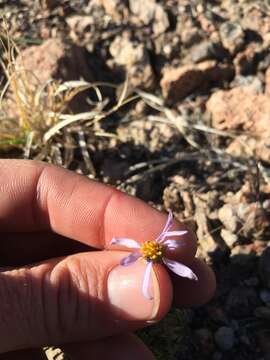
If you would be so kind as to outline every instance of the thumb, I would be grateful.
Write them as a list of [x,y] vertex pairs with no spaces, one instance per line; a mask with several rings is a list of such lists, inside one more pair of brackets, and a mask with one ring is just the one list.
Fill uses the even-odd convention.
[[172,288],[170,279],[165,269],[157,265],[151,273],[150,291],[153,296],[153,300],[146,299],[142,293],[142,283],[146,264],[142,261],[138,261],[128,267],[118,266],[120,261],[127,253],[112,251],[93,252],[77,254],[64,258],[53,259],[27,267],[0,272],[0,353],[18,349],[71,342],[94,340],[146,326],[149,322],[157,320],[164,316],[170,307],[172,298]]

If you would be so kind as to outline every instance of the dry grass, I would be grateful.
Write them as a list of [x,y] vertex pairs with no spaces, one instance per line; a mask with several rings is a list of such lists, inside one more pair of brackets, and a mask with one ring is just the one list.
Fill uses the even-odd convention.
[[[56,150],[54,139],[65,128],[75,125],[81,127],[78,131],[80,141],[78,146],[84,146],[84,130],[93,129],[93,126],[115,112],[124,105],[137,98],[138,95],[127,97],[128,80],[126,81],[117,103],[108,109],[108,99],[103,99],[100,87],[116,87],[112,84],[104,83],[91,83],[84,81],[70,81],[66,82],[50,79],[43,83],[30,71],[25,68],[18,46],[5,29],[2,30],[0,39],[3,53],[1,63],[6,79],[6,83],[2,85],[0,100],[0,150],[9,150],[14,147],[23,150],[25,158],[37,158],[44,161]],[[89,105],[89,111],[75,114],[71,112],[70,105],[75,96],[89,89],[93,89],[96,95],[97,100]],[[87,162],[87,166],[92,174],[96,174],[88,153],[82,148],[83,157]],[[91,134],[95,136],[116,136],[102,131],[93,130]]]

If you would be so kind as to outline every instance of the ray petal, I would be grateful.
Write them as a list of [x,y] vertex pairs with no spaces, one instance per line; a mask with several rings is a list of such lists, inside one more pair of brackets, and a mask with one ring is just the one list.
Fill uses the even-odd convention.
[[125,257],[120,261],[120,265],[125,266],[131,265],[133,263],[140,257],[141,257],[141,254],[138,252],[134,253],[132,253],[129,255]]
[[132,239],[126,238],[119,238],[115,237],[111,239],[110,245],[114,245],[125,246],[125,247],[138,249],[140,248],[140,244],[136,241]]
[[181,247],[185,246],[185,242],[184,242],[179,239],[180,240],[173,239],[170,239],[166,240],[162,242],[162,246],[166,247],[167,249],[171,249],[171,250],[180,248]]
[[163,258],[162,260],[167,267],[176,274],[182,277],[188,278],[192,280],[198,280],[197,276],[195,275],[191,269],[184,265],[176,261],[168,259],[169,258]]
[[158,242],[162,241],[164,237],[164,233],[168,232],[172,226],[173,222],[173,215],[171,210],[169,210],[168,215],[167,221],[162,231],[156,240]]
[[187,233],[189,231],[185,230],[181,230],[183,231],[168,231],[163,233],[164,239],[165,237],[174,236],[181,236]]
[[148,300],[152,300],[153,298],[149,293],[150,278],[151,274],[152,267],[153,263],[152,262],[148,262],[148,263],[145,270],[143,281],[142,290],[144,297],[148,299]]

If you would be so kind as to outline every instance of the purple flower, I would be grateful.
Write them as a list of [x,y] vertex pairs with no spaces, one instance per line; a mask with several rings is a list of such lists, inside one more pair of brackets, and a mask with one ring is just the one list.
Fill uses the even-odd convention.
[[113,238],[111,241],[111,245],[118,245],[127,247],[135,251],[121,260],[120,264],[123,266],[128,266],[141,258],[145,259],[147,263],[144,275],[142,289],[143,295],[149,300],[153,299],[149,293],[149,287],[152,267],[154,263],[164,263],[171,271],[180,276],[194,280],[198,280],[197,276],[193,273],[191,269],[184,265],[176,261],[166,258],[164,255],[166,249],[173,250],[179,248],[179,246],[184,244],[179,244],[180,240],[174,239],[170,237],[181,236],[187,233],[187,231],[170,231],[173,223],[173,216],[171,211],[169,211],[168,218],[163,230],[155,240],[147,241],[141,244],[132,239],[126,238]]

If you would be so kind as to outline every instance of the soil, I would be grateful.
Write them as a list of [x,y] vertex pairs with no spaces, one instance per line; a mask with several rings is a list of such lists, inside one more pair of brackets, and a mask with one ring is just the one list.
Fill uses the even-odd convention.
[[[209,304],[186,312],[184,329],[179,330],[180,341],[171,355],[164,344],[164,351],[150,342],[159,359],[204,360],[243,359],[247,360],[270,359],[270,180],[270,2],[261,0],[184,0],[152,1],[130,0],[75,0],[5,1],[1,0],[0,9],[5,15],[10,33],[20,47],[26,63],[42,57],[42,65],[46,64],[46,55],[40,48],[52,40],[66,44],[48,68],[48,75],[41,75],[65,81],[83,78],[88,81],[114,84],[114,87],[100,86],[105,112],[120,100],[126,78],[126,97],[138,94],[135,98],[90,127],[82,121],[71,125],[53,136],[45,153],[40,146],[32,149],[28,157],[52,162],[114,186],[149,203],[160,210],[172,210],[176,218],[192,226],[198,237],[198,256],[211,265],[217,275],[217,292]],[[70,114],[92,110],[96,105],[96,96],[92,90],[74,99],[69,109]],[[25,157],[24,147],[10,147],[0,150],[1,157]],[[80,54],[77,67],[72,60],[75,52]],[[48,58],[53,50],[48,50]]]

